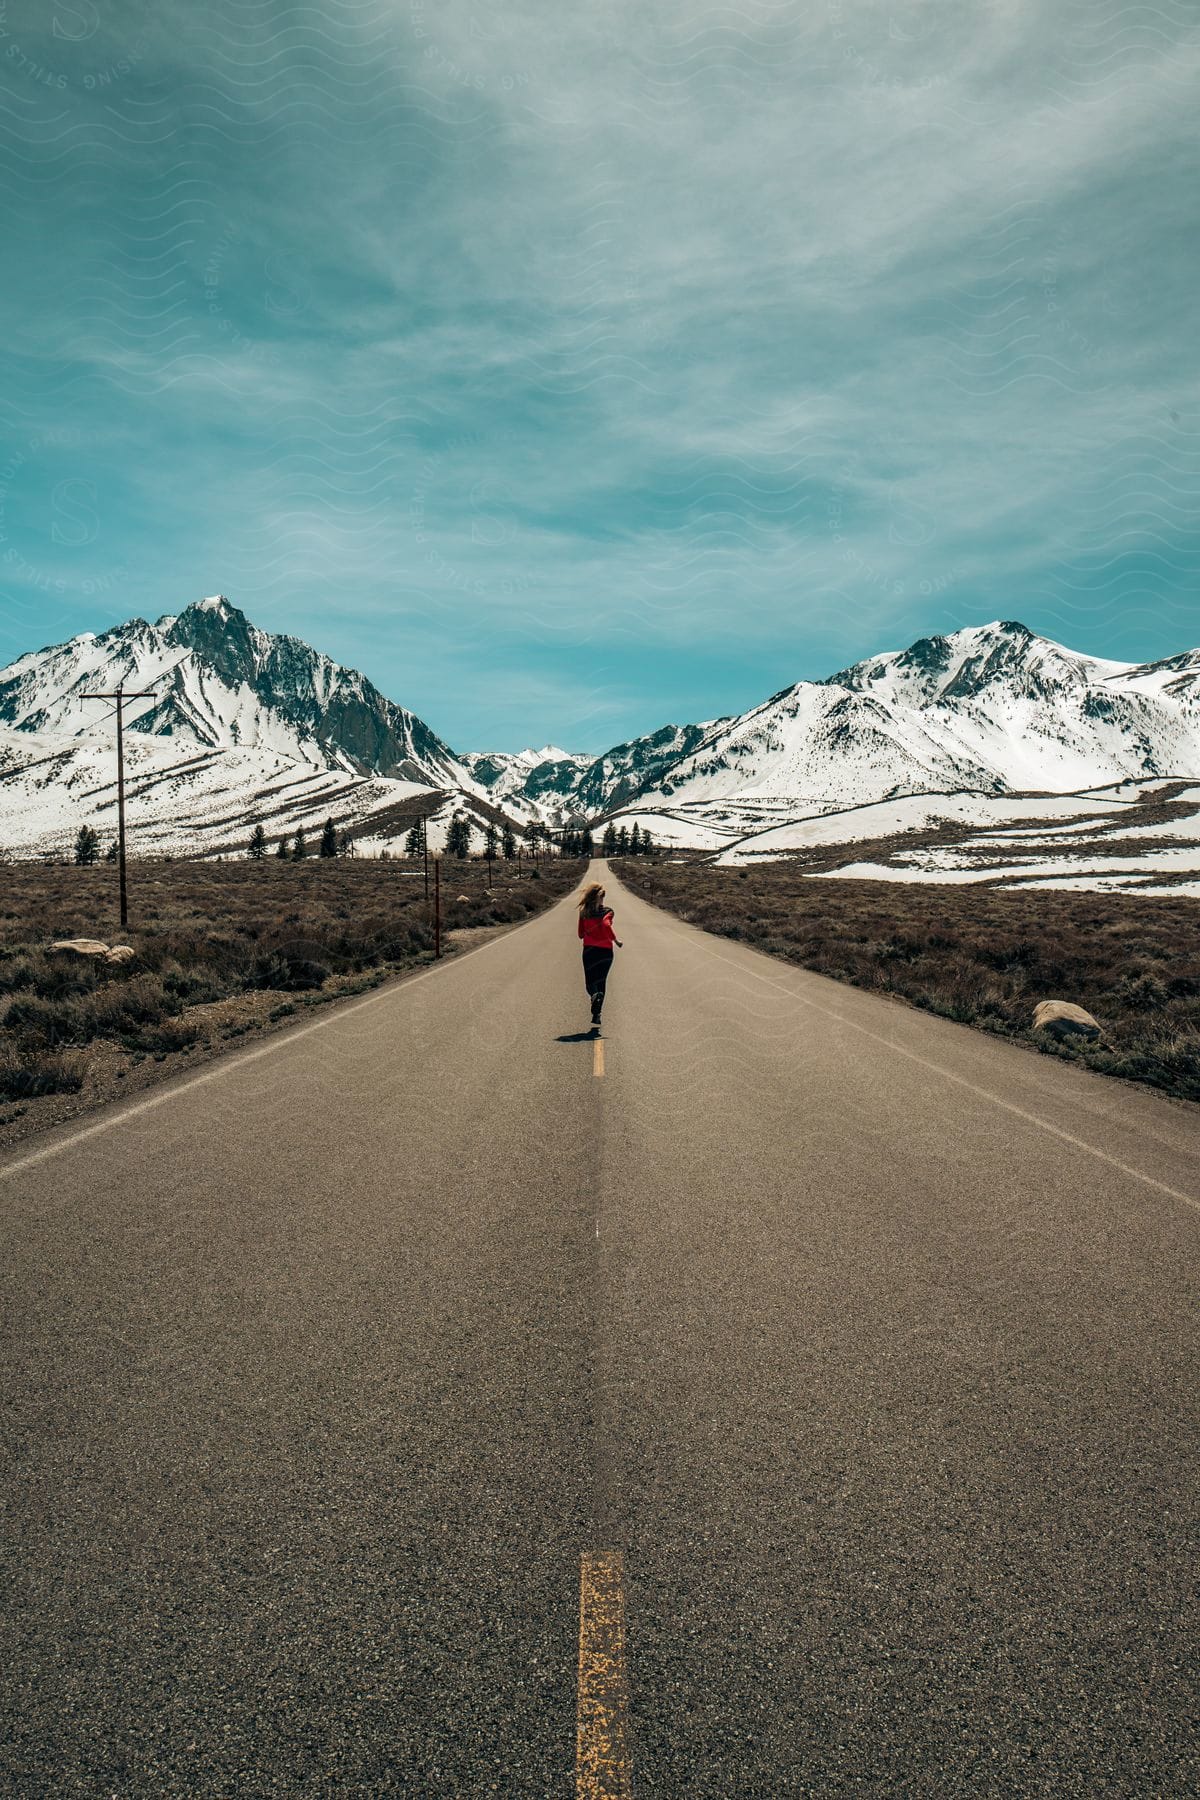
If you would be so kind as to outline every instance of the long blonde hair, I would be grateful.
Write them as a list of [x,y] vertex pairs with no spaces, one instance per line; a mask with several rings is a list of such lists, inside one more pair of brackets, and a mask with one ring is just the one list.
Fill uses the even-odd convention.
[[601,917],[606,909],[602,905],[604,891],[603,887],[599,882],[590,884],[585,891],[579,903],[579,910],[583,916],[592,918]]

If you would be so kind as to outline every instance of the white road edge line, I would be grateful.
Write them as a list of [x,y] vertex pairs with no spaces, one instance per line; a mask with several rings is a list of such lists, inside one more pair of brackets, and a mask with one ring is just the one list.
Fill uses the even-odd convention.
[[[374,1004],[395,998],[398,993],[448,970],[493,947],[512,934],[508,932],[454,956],[442,964],[410,976],[402,976],[381,991],[340,1006],[335,1003],[327,1015],[306,1025],[274,1034],[267,1043],[216,1059],[214,1064],[189,1079],[165,1083],[163,1088],[143,1099],[122,1107],[104,1118],[0,1168],[0,1181],[35,1166],[76,1144],[103,1133],[128,1120],[136,1118],[201,1085],[217,1080],[246,1064],[251,1063]],[[542,919],[555,909],[553,905],[537,917]]]
[[840,1013],[835,1012],[807,998],[786,984],[719,953],[705,944],[700,945],[706,954],[734,968],[743,969],[754,978],[774,987],[825,1017],[844,1025],[890,1050],[922,1066],[1064,1142],[1078,1148],[1122,1173],[1200,1212],[1200,1199],[1173,1188],[1112,1156],[1086,1141],[988,1090],[946,1069],[941,1065],[886,1038]]

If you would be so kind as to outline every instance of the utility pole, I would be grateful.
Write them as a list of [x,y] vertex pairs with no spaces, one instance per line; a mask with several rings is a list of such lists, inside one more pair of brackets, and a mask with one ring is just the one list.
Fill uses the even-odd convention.
[[118,769],[118,843],[120,923],[123,932],[128,925],[126,862],[126,842],[123,749],[123,705],[125,700],[144,697],[154,697],[154,690],[125,692],[122,681],[113,692],[84,693],[81,698],[116,702]]
[[429,896],[429,861],[428,838],[428,812],[421,817],[424,866],[424,898],[427,903]]
[[435,941],[435,959],[441,959],[441,913],[440,890],[440,856],[435,856],[434,863],[435,887],[434,921]]

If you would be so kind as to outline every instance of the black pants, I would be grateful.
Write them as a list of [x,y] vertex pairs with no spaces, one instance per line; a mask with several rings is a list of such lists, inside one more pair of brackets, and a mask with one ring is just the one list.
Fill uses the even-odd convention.
[[607,977],[613,961],[613,950],[585,947],[582,954],[586,992],[591,996],[599,995],[602,1001],[605,993]]

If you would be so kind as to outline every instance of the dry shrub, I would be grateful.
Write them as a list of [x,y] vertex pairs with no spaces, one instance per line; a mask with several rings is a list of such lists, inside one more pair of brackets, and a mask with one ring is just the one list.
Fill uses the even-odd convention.
[[[890,994],[915,1007],[1030,1043],[1047,1054],[1068,1056],[1099,1070],[1148,1083],[1180,1097],[1200,1100],[1200,939],[1196,901],[1126,894],[1077,894],[805,877],[797,863],[786,859],[750,869],[722,869],[698,856],[678,863],[651,859],[636,870],[645,897],[702,927],[853,985]],[[1074,1000],[1093,1012],[1105,1029],[1103,1045],[1061,1046],[1032,1031],[1033,1006],[1045,997]]]
[[10,1100],[30,1100],[54,1094],[79,1092],[83,1084],[84,1062],[79,1054],[52,1052],[41,1050],[22,1051],[13,1043],[0,1036],[0,1097]]

